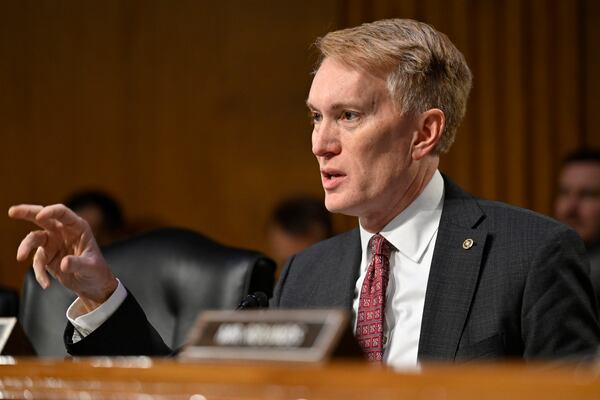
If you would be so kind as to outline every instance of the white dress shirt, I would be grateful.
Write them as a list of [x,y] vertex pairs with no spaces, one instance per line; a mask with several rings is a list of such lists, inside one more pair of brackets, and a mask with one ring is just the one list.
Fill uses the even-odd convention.
[[[392,366],[402,368],[418,367],[417,356],[426,290],[443,205],[444,183],[440,173],[436,171],[431,180],[417,199],[385,226],[379,233],[394,246],[390,258],[390,269],[385,308],[384,339],[384,362]],[[360,227],[361,244],[363,256],[360,267],[360,276],[356,283],[353,306],[355,327],[361,288],[367,272],[367,268],[371,260],[367,247],[372,234]]]
[[117,288],[113,293],[106,301],[97,308],[87,314],[82,301],[78,298],[73,302],[67,310],[66,315],[68,319],[73,325],[75,329],[72,340],[75,344],[84,337],[88,335],[100,326],[115,312],[124,301],[127,295],[127,291],[117,278],[118,284]]
[[[417,355],[426,289],[443,203],[444,183],[440,173],[436,171],[431,180],[417,199],[385,226],[380,233],[398,250],[393,250],[390,259],[390,272],[385,304],[384,361],[388,364],[399,367],[413,367],[417,365]],[[72,341],[76,342],[96,329],[110,317],[124,301],[127,295],[127,291],[119,280],[117,289],[100,307],[86,314],[79,298],[67,309],[67,319],[76,327]],[[356,284],[353,307],[355,317],[354,326],[356,322],[360,291],[370,260],[366,247],[372,235],[360,226],[361,243],[363,256],[360,268],[360,276]]]

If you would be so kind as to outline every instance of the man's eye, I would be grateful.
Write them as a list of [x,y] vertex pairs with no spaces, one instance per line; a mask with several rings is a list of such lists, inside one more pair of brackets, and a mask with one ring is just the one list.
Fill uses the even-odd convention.
[[350,111],[344,111],[341,116],[341,119],[345,120],[350,121],[356,120],[358,118],[358,114],[354,112]]
[[583,198],[596,199],[600,198],[600,191],[591,189],[587,190],[583,190],[581,193],[581,197]]
[[321,121],[322,120],[322,116],[320,113],[316,112],[311,112],[310,114],[311,120],[313,123],[317,123]]

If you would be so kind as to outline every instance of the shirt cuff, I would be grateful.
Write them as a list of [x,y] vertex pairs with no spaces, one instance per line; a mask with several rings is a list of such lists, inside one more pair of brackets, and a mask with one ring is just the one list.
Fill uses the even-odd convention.
[[103,324],[120,306],[124,301],[127,296],[127,291],[118,278],[118,285],[116,289],[108,299],[97,308],[90,312],[86,313],[83,302],[78,298],[71,304],[66,313],[67,318],[73,325],[76,331],[81,337],[85,337]]

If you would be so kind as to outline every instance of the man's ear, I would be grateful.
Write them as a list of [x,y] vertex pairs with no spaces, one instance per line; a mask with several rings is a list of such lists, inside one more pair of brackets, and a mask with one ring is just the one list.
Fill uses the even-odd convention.
[[420,114],[416,118],[416,130],[413,142],[412,155],[413,160],[419,160],[429,154],[433,154],[443,132],[445,125],[445,114],[439,109],[435,108],[426,111]]

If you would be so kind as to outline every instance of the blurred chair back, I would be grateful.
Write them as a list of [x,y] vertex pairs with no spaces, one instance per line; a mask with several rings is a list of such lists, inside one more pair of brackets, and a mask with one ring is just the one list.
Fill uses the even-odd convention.
[[[224,246],[190,230],[170,228],[151,232],[116,243],[104,249],[103,253],[113,272],[136,298],[145,311],[148,318],[168,345],[175,347],[181,346],[200,311],[211,309],[234,309],[245,295],[257,291],[265,292],[270,298],[272,293],[275,266],[273,262],[257,252]],[[55,282],[45,291],[40,288],[31,269],[24,283],[20,321],[40,356],[66,356],[62,337],[66,322],[65,311],[76,296]]]
[[0,286],[0,317],[18,317],[18,309],[19,299],[18,292],[12,288],[4,287]]

